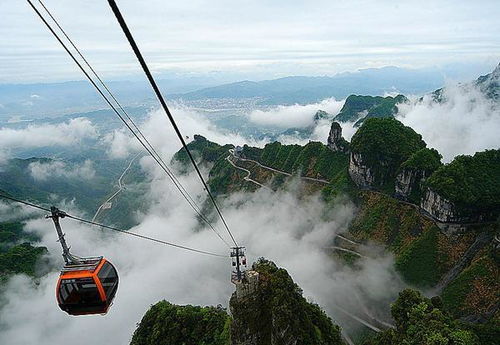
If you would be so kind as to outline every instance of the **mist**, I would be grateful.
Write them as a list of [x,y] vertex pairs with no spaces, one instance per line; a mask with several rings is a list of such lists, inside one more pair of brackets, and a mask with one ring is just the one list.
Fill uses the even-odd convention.
[[28,168],[33,179],[40,181],[45,181],[51,178],[60,178],[60,177],[72,179],[77,179],[90,180],[95,177],[96,172],[94,168],[92,160],[86,160],[81,164],[74,164],[70,167],[65,163],[61,161],[41,162],[34,162],[29,164]]
[[274,108],[267,110],[255,110],[250,113],[249,116],[250,121],[263,126],[275,126],[285,129],[294,127],[303,128],[314,125],[314,116],[318,110],[322,110],[332,115],[338,114],[344,103],[344,100],[338,101],[333,98],[329,98],[317,103],[302,105],[297,104],[289,106],[280,105]]
[[11,150],[22,148],[55,147],[64,147],[76,145],[86,138],[96,138],[98,134],[97,130],[88,118],[75,118],[59,124],[41,125],[30,125],[23,129],[0,128],[0,160],[10,158],[10,154]]
[[[172,112],[177,123],[187,142],[191,141],[195,134],[202,135],[211,141],[218,143],[222,145],[230,143],[236,145],[240,145],[247,144],[251,146],[263,147],[267,143],[265,139],[259,140],[236,133],[222,130],[214,125],[211,121],[203,116],[198,111],[176,104],[172,108]],[[166,115],[162,109],[155,109],[149,113],[145,122],[140,125],[141,131],[147,134],[148,139],[161,153],[163,157],[172,157],[174,153],[178,151],[180,147],[180,142],[169,121]],[[104,135],[104,141],[109,147],[107,151],[109,157],[119,159],[125,158],[134,153],[143,150],[142,146],[138,143],[126,129],[119,129]]]
[[476,87],[472,85],[449,85],[444,88],[443,96],[444,101],[440,103],[435,102],[430,95],[425,95],[421,101],[415,100],[411,104],[399,104],[397,119],[414,129],[417,133],[421,134],[428,146],[437,149],[443,156],[443,162],[450,162],[455,156],[463,154],[472,155],[476,152],[488,149],[496,149],[500,147],[500,108],[497,103],[485,97],[483,93]]
[[[221,304],[226,307],[234,287],[230,282],[231,263],[229,259],[206,256],[160,245],[121,234],[112,233],[64,219],[62,225],[74,254],[81,256],[105,255],[117,268],[120,275],[120,284],[114,304],[106,316],[71,317],[59,310],[55,298],[55,287],[59,272],[53,272],[35,281],[23,275],[16,275],[9,280],[4,297],[6,303],[0,311],[0,343],[17,344],[58,344],[71,340],[75,345],[93,343],[124,344],[129,342],[136,326],[150,305],[164,299],[177,304],[214,305]],[[292,184],[287,190],[274,193],[263,188],[254,193],[236,193],[220,202],[223,212],[238,242],[247,247],[249,263],[263,256],[286,268],[310,300],[320,304],[335,321],[348,328],[354,326],[336,307],[340,305],[354,313],[363,309],[365,304],[393,299],[401,284],[393,266],[393,259],[389,256],[360,260],[360,269],[348,268],[333,260],[325,246],[332,243],[335,234],[345,232],[355,213],[355,207],[350,201],[341,198],[330,208],[326,208],[318,196],[299,199],[297,192],[301,186]],[[210,229],[200,227],[192,211],[149,157],[140,160],[141,167],[152,179],[146,198],[149,209],[141,218],[141,223],[130,231],[220,254],[228,254],[228,249]],[[63,263],[52,222],[41,217],[26,221],[25,230],[39,235],[41,244],[49,249],[49,264],[60,268]],[[143,126],[148,137],[169,158],[178,148],[171,133],[165,129],[161,112],[156,112]],[[209,138],[223,142],[244,139],[219,133],[212,127],[201,128],[205,122],[190,122],[189,117],[180,123],[184,132],[203,130]],[[205,196],[195,175],[179,177],[183,184],[197,200]],[[60,207],[73,214],[81,214],[72,203]],[[229,239],[219,221],[215,226],[225,238]]]

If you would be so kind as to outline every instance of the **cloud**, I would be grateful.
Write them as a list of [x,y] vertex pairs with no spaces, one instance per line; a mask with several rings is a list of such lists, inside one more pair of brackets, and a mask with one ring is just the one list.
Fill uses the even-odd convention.
[[[35,343],[42,345],[62,343],[70,338],[75,345],[94,343],[123,344],[128,343],[137,323],[151,304],[163,299],[179,304],[226,305],[235,287],[229,281],[231,267],[229,259],[210,257],[163,246],[123,235],[106,232],[64,219],[62,225],[73,252],[78,255],[105,255],[117,266],[120,276],[120,285],[114,304],[106,316],[69,317],[57,307],[54,294],[58,273],[54,272],[41,278],[36,285],[24,276],[16,276],[9,281],[4,297],[7,302],[0,311],[1,320],[0,342],[13,345]],[[303,289],[307,297],[321,304],[336,321],[345,321],[335,306],[340,303],[353,311],[360,308],[355,292],[364,299],[366,294],[374,301],[394,297],[394,291],[401,285],[394,272],[392,258],[383,256],[380,260],[362,262],[360,270],[349,269],[332,260],[325,248],[331,242],[336,233],[345,231],[354,214],[354,207],[348,200],[340,200],[327,211],[318,197],[298,199],[292,187],[290,192],[274,193],[261,189],[255,193],[236,193],[221,203],[226,219],[240,244],[247,246],[249,262],[264,255],[286,269]],[[141,234],[227,255],[229,249],[208,229],[194,230],[198,225],[192,211],[183,201],[164,176],[152,180],[148,197],[152,205],[141,224],[130,230]],[[57,266],[62,264],[59,245],[55,240],[55,233],[51,222],[41,218],[28,222],[25,229],[42,237],[41,244],[49,247],[51,263]],[[195,175],[180,177],[182,182],[196,198],[204,195]],[[219,221],[215,226],[228,239]],[[58,332],[47,332],[48,328]]]
[[2,222],[17,221],[24,218],[39,214],[39,211],[31,207],[25,206],[21,204],[18,204],[5,201],[2,199],[0,202],[0,218]]
[[449,85],[444,90],[445,101],[441,103],[434,102],[430,95],[425,96],[422,101],[417,101],[410,104],[400,104],[397,119],[409,126],[422,135],[428,146],[437,149],[443,156],[444,162],[449,162],[456,156],[462,154],[470,154],[487,149],[498,149],[500,145],[500,107],[484,96],[477,88],[470,85]]
[[[393,65],[411,66],[432,65],[440,63],[486,60],[498,56],[498,32],[500,28],[496,15],[499,6],[496,0],[475,1],[443,1],[433,6],[431,12],[417,0],[406,1],[395,6],[392,2],[364,1],[362,9],[356,2],[345,3],[341,6],[331,1],[316,1],[314,7],[305,2],[289,1],[284,7],[268,1],[260,0],[234,7],[230,1],[203,1],[168,3],[161,0],[150,0],[146,9],[136,1],[126,0],[119,3],[124,15],[133,25],[132,29],[151,58],[151,68],[161,70],[210,73],[214,71],[252,72],[270,75],[327,74],[366,67]],[[25,4],[13,1],[3,1],[0,5],[3,19],[0,25],[0,51],[5,62],[0,67],[0,75],[3,81],[16,81],[57,79],[81,77],[62,50]],[[50,4],[50,8],[66,30],[85,53],[107,76],[122,76],[124,71],[138,74],[139,69],[115,22],[109,19],[109,7],[101,1],[89,0],[69,6],[64,2]],[[380,18],[386,18],[385,25],[380,25]]]
[[19,149],[60,146],[71,146],[79,143],[86,138],[93,138],[97,137],[97,130],[87,118],[75,118],[63,123],[51,125],[29,125],[23,129],[0,128],[0,152],[4,152],[5,156],[10,150]]
[[[171,109],[177,123],[187,142],[191,141],[195,134],[203,135],[209,140],[213,141],[222,145],[230,143],[236,145],[241,145],[246,144],[260,147],[264,145],[265,141],[246,137],[237,133],[222,130],[218,128],[197,111],[181,105],[177,104]],[[157,109],[150,112],[145,122],[139,125],[140,129],[146,136],[148,140],[161,154],[165,162],[169,162],[174,153],[178,151],[182,146],[167,117],[163,110]],[[144,149],[127,129],[119,129],[105,136],[105,141],[109,146],[108,155],[113,158],[124,158],[134,153]]]
[[72,179],[80,179],[89,180],[95,177],[95,170],[92,161],[86,160],[81,165],[73,165],[70,167],[65,163],[61,161],[51,161],[46,163],[40,162],[29,163],[28,168],[32,177],[36,180],[40,181],[44,181],[54,177],[62,177]]
[[314,124],[314,115],[319,110],[325,111],[332,115],[337,115],[343,105],[344,101],[337,101],[333,98],[329,98],[317,103],[305,105],[297,105],[288,106],[280,105],[274,108],[267,110],[255,110],[250,113],[249,116],[250,121],[263,126],[273,126],[283,128],[292,128],[296,127],[303,128],[310,126]]

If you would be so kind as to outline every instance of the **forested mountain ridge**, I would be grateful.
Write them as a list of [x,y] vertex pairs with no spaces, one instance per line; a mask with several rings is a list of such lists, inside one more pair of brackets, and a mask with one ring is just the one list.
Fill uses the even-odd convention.
[[[239,190],[256,190],[258,186],[244,178],[245,174],[230,164],[228,157],[239,166],[249,170],[251,178],[273,189],[282,188],[296,176],[328,180],[328,184],[304,182],[306,194],[320,192],[326,202],[333,202],[338,195],[347,194],[358,204],[358,210],[348,233],[359,241],[374,241],[385,245],[396,256],[396,268],[407,282],[423,288],[431,288],[439,285],[442,292],[443,307],[456,317],[479,316],[488,319],[498,319],[499,298],[494,294],[500,287],[494,277],[499,277],[498,252],[493,245],[493,236],[498,230],[497,218],[500,204],[500,188],[496,185],[500,178],[499,150],[488,150],[472,156],[460,156],[450,163],[443,165],[439,153],[433,149],[428,149],[419,134],[392,118],[373,118],[364,122],[350,143],[348,152],[335,151],[320,142],[311,142],[304,146],[275,143],[267,144],[263,149],[246,146],[238,149],[240,159],[234,157],[228,150],[231,146],[211,146],[210,152],[218,152],[219,156],[211,156],[210,189],[220,196]],[[428,204],[429,189],[450,205],[460,202],[435,182],[444,179],[453,186],[452,177],[467,181],[464,186],[477,198],[470,198],[467,212],[458,207],[446,209],[448,217],[443,218],[438,206]],[[205,138],[198,137],[190,144],[190,149],[202,152],[207,143]],[[271,168],[293,175],[287,176],[263,167]],[[344,140],[335,133],[331,142]],[[460,175],[453,175],[458,163]],[[380,131],[387,135],[375,137]],[[463,169],[463,163],[472,167]],[[475,169],[482,169],[478,175]]]
[[232,296],[230,302],[230,315],[220,307],[175,306],[163,300],[152,306],[139,323],[131,341],[131,345],[176,344],[203,345],[255,345],[278,344],[329,345],[342,345],[340,330],[318,305],[306,301],[299,286],[294,282],[285,269],[278,268],[273,262],[260,258],[245,275],[251,275],[251,281],[237,283],[237,290]]

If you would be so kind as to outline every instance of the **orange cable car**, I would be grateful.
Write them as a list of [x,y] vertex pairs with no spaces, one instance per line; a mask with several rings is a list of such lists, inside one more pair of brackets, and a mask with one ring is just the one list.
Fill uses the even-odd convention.
[[59,240],[63,249],[63,257],[66,263],[61,272],[56,289],[56,298],[60,308],[64,311],[71,315],[105,314],[111,305],[115,296],[118,286],[119,279],[118,274],[115,268],[109,261],[102,257],[91,257],[83,258],[72,255],[67,244],[59,222],[59,218],[64,218],[67,214],[51,206],[51,215],[46,217],[53,219]]
[[103,257],[95,258],[83,258],[79,262],[75,263],[66,264],[62,271],[57,284],[56,295],[59,306],[62,310],[71,315],[106,314],[111,305],[115,296],[118,286],[118,275],[116,270],[112,264]]

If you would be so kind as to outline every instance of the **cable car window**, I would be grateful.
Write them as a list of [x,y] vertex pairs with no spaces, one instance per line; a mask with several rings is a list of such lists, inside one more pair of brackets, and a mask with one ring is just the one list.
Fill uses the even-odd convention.
[[117,289],[118,277],[117,273],[114,267],[107,261],[102,267],[98,273],[98,277],[101,283],[106,294],[107,299],[111,299],[114,295]]
[[62,280],[60,285],[59,294],[61,304],[91,304],[100,303],[101,300],[97,286],[92,278],[81,278],[79,279],[66,279]]

